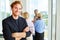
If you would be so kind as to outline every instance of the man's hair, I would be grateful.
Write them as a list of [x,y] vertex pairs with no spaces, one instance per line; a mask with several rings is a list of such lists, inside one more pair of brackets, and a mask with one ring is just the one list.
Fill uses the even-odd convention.
[[19,4],[20,4],[23,9],[21,1],[15,1],[10,5],[12,9],[14,5]]
[[34,12],[39,10],[37,9],[35,9]]

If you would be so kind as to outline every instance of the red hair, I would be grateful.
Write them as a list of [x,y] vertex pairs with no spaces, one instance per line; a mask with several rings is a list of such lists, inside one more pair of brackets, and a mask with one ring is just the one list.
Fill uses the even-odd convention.
[[10,5],[12,9],[14,5],[19,4],[20,4],[23,9],[21,1],[15,1]]

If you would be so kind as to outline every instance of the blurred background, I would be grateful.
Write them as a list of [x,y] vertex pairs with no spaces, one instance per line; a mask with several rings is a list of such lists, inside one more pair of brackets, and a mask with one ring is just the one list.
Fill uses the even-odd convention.
[[[19,0],[22,1],[23,6],[23,10],[21,11],[25,12],[25,11],[29,12],[30,17],[31,21],[34,17],[34,10],[37,9],[38,9],[38,10],[42,15],[44,17],[42,17],[46,24],[45,34],[43,35],[45,35],[44,40],[60,40],[59,36],[60,38],[60,33],[59,35],[60,31],[59,33],[60,24],[59,26],[60,22],[60,18],[59,20],[60,16],[60,10],[59,12],[60,8],[60,4],[59,6],[60,2],[60,0]],[[11,11],[10,4],[14,1],[16,0],[0,0],[0,40],[4,40],[3,37],[2,33],[3,35],[2,30],[2,20],[11,15]]]

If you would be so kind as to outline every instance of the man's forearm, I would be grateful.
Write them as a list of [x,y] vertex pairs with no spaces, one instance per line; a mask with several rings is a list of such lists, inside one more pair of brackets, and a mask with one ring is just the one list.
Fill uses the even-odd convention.
[[17,33],[12,33],[12,37],[17,38],[25,38],[26,37],[26,33],[24,32],[15,32]]
[[29,32],[29,27],[27,27],[22,31],[25,32]]
[[26,36],[26,31],[27,33],[29,31],[29,27],[27,27],[22,31],[24,32],[20,32],[12,33],[12,37],[17,38],[25,38]]

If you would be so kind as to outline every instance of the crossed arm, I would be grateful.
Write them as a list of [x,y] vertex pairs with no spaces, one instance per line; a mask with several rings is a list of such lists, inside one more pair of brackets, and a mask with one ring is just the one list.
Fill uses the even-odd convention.
[[16,38],[15,39],[15,40],[19,40],[26,37],[26,32],[30,31],[29,30],[29,27],[27,27],[22,31],[24,32],[20,32],[12,33],[12,37]]
[[[21,40],[19,39],[25,38],[25,37],[30,35],[29,28],[30,27],[26,27],[23,31],[24,32],[19,32],[11,33],[11,31],[9,27],[9,23],[8,25],[6,21],[2,21],[2,25],[3,29],[2,32],[3,30],[3,36],[5,40],[11,40],[15,38],[17,40]],[[27,35],[26,36],[26,34],[27,34]]]

